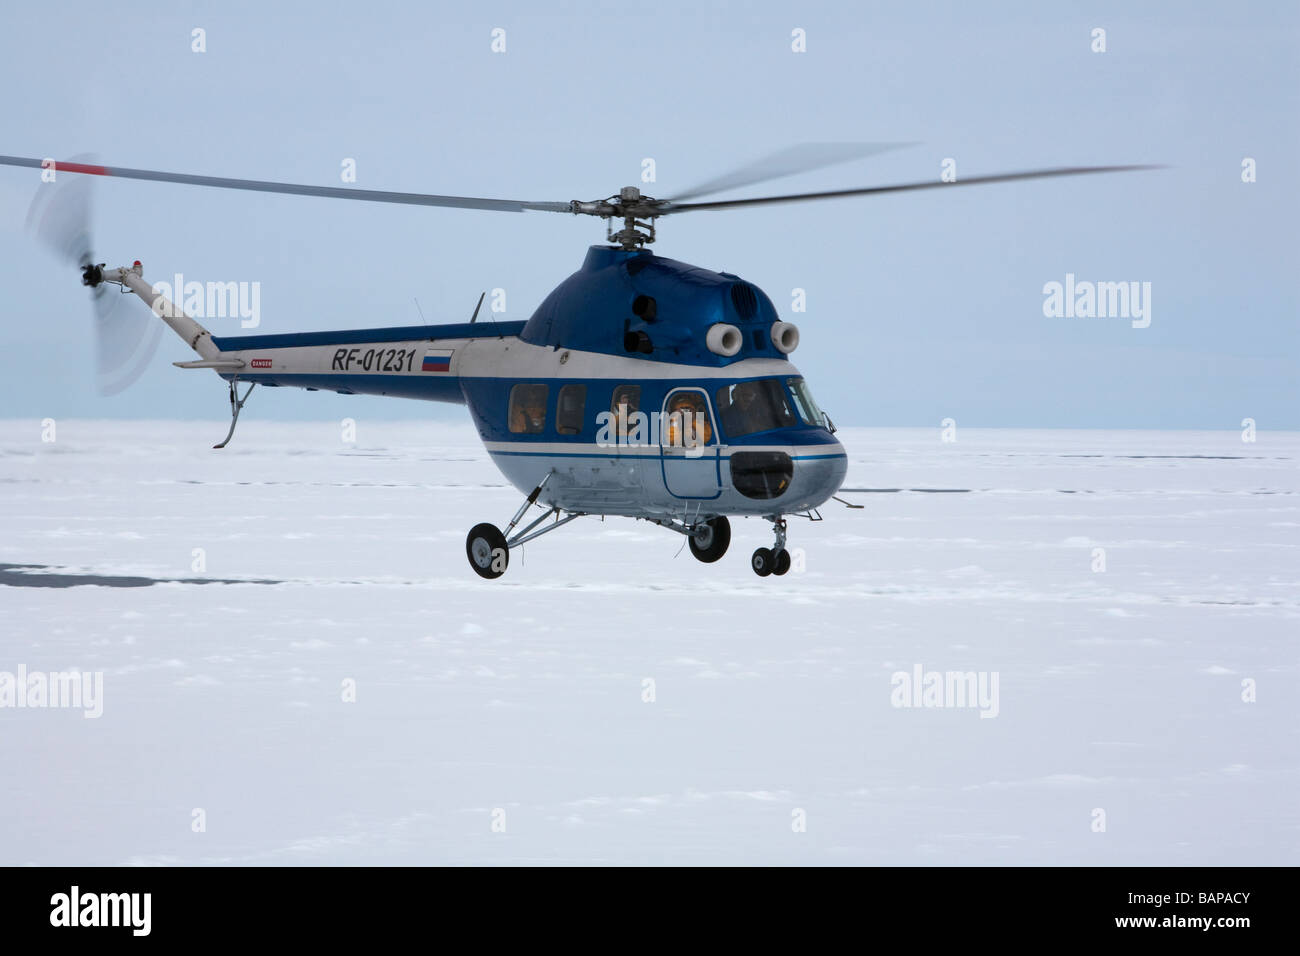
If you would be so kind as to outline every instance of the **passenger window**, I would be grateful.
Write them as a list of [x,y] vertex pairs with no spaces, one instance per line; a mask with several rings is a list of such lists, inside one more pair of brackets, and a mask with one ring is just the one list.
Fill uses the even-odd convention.
[[709,444],[712,437],[712,428],[709,417],[706,399],[702,393],[694,391],[681,391],[671,396],[667,404],[666,444],[670,446],[691,448]]
[[512,434],[540,434],[544,430],[548,392],[548,387],[543,384],[517,384],[511,390],[509,410],[509,429]]
[[611,411],[614,421],[616,434],[626,437],[630,430],[629,419],[631,415],[639,410],[641,387],[637,385],[619,385],[614,389],[611,404]]
[[586,386],[579,384],[564,385],[560,390],[557,403],[556,432],[563,435],[575,435],[581,432],[584,418]]

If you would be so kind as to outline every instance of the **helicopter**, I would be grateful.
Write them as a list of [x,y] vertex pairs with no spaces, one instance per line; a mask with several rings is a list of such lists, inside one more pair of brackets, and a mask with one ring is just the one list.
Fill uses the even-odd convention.
[[490,459],[525,499],[503,529],[485,521],[468,530],[465,547],[468,564],[483,579],[504,575],[511,551],[584,516],[640,518],[684,536],[698,561],[715,563],[729,551],[732,517],[757,517],[773,524],[773,545],[753,551],[750,566],[759,577],[786,575],[793,563],[787,547],[787,517],[821,520],[819,508],[838,494],[847,470],[847,453],[790,357],[800,343],[800,329],[782,318],[765,292],[737,275],[700,268],[652,253],[658,218],[684,213],[1155,168],[1141,165],[1063,167],[861,188],[718,200],[717,193],[854,159],[906,144],[852,143],[794,145],[666,199],[644,195],[636,185],[594,201],[533,202],[290,184],[0,155],[0,164],[95,177],[124,178],[269,193],[506,212],[545,212],[598,217],[606,221],[606,243],[589,247],[581,267],[557,286],[525,321],[477,322],[483,295],[468,322],[337,331],[215,336],[144,280],[141,262],[113,268],[93,260],[85,194],[50,208],[32,207],[38,233],[78,267],[95,305],[101,390],[118,390],[137,376],[155,348],[162,325],[140,315],[117,315],[105,293],[110,286],[136,295],[199,356],[173,365],[212,371],[227,383],[231,422],[218,450],[230,442],[245,404],[257,385],[397,397],[466,405]]

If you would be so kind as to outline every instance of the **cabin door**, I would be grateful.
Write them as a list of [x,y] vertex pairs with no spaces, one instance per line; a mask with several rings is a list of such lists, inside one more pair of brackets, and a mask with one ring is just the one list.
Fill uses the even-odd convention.
[[674,497],[686,499],[714,499],[721,495],[720,450],[716,426],[707,395],[702,389],[690,387],[672,390],[665,399],[659,425],[659,438],[663,476],[666,488]]

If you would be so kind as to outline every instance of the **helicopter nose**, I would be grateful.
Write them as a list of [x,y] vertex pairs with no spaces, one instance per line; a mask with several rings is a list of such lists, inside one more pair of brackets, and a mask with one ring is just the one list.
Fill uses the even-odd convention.
[[847,459],[842,445],[827,433],[824,441],[788,447],[784,450],[738,451],[731,456],[731,474],[733,487],[745,497],[774,504],[789,512],[797,512],[820,506],[839,490],[847,470]]
[[847,472],[847,457],[843,447],[837,440],[830,443],[816,446],[794,457],[795,473],[790,490],[792,497],[798,497],[800,507],[816,507],[824,503],[840,490]]

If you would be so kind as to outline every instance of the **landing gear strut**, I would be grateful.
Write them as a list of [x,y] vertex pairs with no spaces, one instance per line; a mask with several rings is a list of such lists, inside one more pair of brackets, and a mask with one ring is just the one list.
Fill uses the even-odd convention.
[[[482,577],[488,579],[499,578],[508,568],[510,550],[552,531],[585,514],[581,512],[571,512],[561,518],[561,509],[557,506],[552,506],[513,536],[511,534],[526,512],[536,501],[552,473],[548,474],[531,493],[503,531],[488,523],[481,523],[473,527],[467,536],[466,551],[471,568]],[[558,519],[548,525],[542,526],[548,517]]]
[[773,574],[780,576],[787,573],[791,566],[791,557],[785,548],[786,536],[786,520],[779,515],[771,517],[774,527],[775,541],[772,549],[760,548],[754,551],[751,560],[751,567],[758,576],[765,577]]

